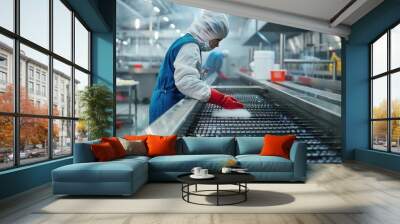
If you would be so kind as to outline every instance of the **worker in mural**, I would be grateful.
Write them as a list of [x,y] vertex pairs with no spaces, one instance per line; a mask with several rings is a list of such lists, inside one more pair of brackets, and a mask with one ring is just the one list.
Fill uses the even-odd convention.
[[208,56],[206,61],[204,65],[203,64],[203,69],[205,72],[206,73],[210,75],[210,74],[217,73],[218,77],[221,79],[225,80],[229,79],[224,73],[222,70],[224,59],[226,59],[228,56],[228,50],[222,50],[224,51],[217,50],[213,50]]
[[226,95],[210,87],[205,81],[201,80],[201,51],[209,51],[217,47],[220,41],[228,35],[229,30],[227,17],[224,14],[207,11],[203,11],[199,18],[194,21],[186,34],[176,40],[168,49],[159,71],[157,80],[152,94],[150,106],[150,117],[149,122],[151,123],[186,96],[205,102],[213,103],[227,109],[240,109],[245,106],[232,96]]

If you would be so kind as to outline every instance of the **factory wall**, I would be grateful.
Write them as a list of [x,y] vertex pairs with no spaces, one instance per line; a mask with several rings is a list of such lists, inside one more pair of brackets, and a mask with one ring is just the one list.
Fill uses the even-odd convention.
[[342,88],[344,89],[343,99],[344,123],[344,159],[353,159],[370,164],[393,170],[400,170],[400,156],[387,153],[369,150],[370,133],[369,114],[370,97],[369,96],[369,43],[395,23],[399,22],[400,18],[400,0],[386,0],[381,4],[361,19],[351,27],[352,30],[349,39],[344,43],[345,63],[345,77]]
[[[243,38],[228,38],[221,41],[219,49],[222,50],[228,50],[229,54],[227,58],[224,61],[223,68],[225,73],[228,74],[232,74],[233,72],[239,70],[237,69],[241,67],[245,67],[247,68],[250,62],[249,59],[249,53],[250,47],[248,46],[243,46],[244,41]],[[207,57],[203,56],[203,64],[207,58]]]

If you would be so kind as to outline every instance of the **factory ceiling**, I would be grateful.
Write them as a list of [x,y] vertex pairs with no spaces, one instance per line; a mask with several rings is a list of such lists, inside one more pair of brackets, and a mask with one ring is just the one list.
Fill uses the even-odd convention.
[[262,20],[268,22],[289,26],[318,32],[346,37],[351,33],[350,26],[363,16],[382,2],[384,0],[295,0],[297,1],[289,0],[251,0],[253,1],[244,0],[172,0],[177,3],[227,13],[233,15]]

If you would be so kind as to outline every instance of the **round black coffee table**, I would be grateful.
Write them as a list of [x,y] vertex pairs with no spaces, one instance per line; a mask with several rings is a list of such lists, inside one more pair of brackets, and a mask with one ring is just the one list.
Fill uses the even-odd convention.
[[[246,173],[233,173],[225,174],[219,173],[213,174],[215,177],[211,179],[194,179],[190,177],[191,173],[187,174],[178,175],[177,180],[182,183],[182,199],[189,203],[203,205],[217,205],[217,206],[238,204],[247,201],[247,193],[249,190],[246,184],[255,180],[255,178],[253,175]],[[216,197],[216,204],[205,204],[194,202],[190,200],[190,196]],[[241,196],[239,200],[229,203],[220,203],[221,197],[231,197],[234,196]],[[196,185],[216,185],[216,190],[198,190]],[[234,185],[238,186],[237,190],[228,190],[220,189],[220,185]],[[194,191],[190,191],[190,186],[194,186],[192,185],[196,186]],[[210,192],[215,192],[215,194],[205,194]]]

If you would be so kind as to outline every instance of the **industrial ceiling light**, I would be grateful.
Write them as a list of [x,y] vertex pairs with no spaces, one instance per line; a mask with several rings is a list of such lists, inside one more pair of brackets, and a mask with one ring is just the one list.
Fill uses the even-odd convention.
[[176,31],[178,34],[182,32],[180,31],[182,30],[178,29]]
[[153,10],[157,15],[160,11],[160,9],[158,7],[154,6],[153,9]]
[[165,22],[169,22],[169,18],[166,16],[165,16],[162,18]]
[[136,18],[134,21],[134,26],[136,30],[140,28],[140,19]]
[[136,30],[137,28],[137,31],[140,27],[140,19],[135,19],[134,24]]
[[154,34],[154,39],[157,40],[159,39],[159,31],[155,31]]
[[170,28],[175,29],[175,26],[172,22],[170,25]]

